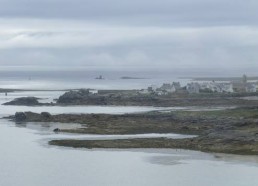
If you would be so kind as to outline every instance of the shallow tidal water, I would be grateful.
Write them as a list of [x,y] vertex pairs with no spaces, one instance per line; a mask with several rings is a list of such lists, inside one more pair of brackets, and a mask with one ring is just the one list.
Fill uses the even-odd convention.
[[7,186],[15,186],[19,185],[26,186],[68,186],[72,185],[81,186],[89,185],[98,186],[108,185],[117,186],[140,186],[144,185],[153,186],[168,186],[172,185],[185,186],[205,186],[209,185],[214,186],[258,186],[258,156],[242,156],[218,154],[212,154],[193,151],[158,149],[147,149],[116,150],[96,149],[88,150],[56,147],[47,145],[47,139],[54,138],[58,135],[50,132],[47,133],[42,131],[20,126],[19,128],[12,122],[5,120],[0,120],[0,144],[1,148],[0,159],[0,185]]

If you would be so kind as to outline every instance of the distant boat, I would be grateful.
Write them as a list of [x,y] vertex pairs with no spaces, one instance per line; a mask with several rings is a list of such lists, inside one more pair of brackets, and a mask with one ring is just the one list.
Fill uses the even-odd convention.
[[95,78],[95,79],[102,80],[104,79],[102,75],[100,75],[100,76]]

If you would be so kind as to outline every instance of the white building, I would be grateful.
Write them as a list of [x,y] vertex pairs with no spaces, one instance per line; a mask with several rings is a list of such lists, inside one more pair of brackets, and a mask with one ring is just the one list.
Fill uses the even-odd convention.
[[257,92],[257,85],[253,84],[247,84],[246,87],[246,92],[252,93]]
[[195,83],[191,82],[193,83],[188,83],[186,87],[186,89],[188,92],[189,93],[199,93],[200,91],[200,87],[199,83]]
[[221,84],[221,92],[232,93],[234,92],[233,88],[233,84],[229,83],[230,84]]
[[201,91],[202,90],[211,91],[209,92],[225,93],[230,93],[234,92],[233,87],[234,86],[230,83],[222,83],[208,82],[204,82],[206,83],[202,83],[200,86]]
[[173,84],[165,83],[158,89],[164,92],[171,93],[172,93],[176,92],[177,88],[176,86],[178,86],[176,84],[172,83]]

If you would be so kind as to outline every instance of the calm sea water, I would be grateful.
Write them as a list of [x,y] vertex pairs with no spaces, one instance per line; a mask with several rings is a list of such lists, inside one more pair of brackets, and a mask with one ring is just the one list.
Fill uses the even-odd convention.
[[[19,125],[4,119],[0,119],[0,145],[1,149],[0,158],[0,186],[69,186],[73,185],[78,186],[83,186],[87,185],[94,186],[143,186],[143,185],[154,186],[258,186],[258,156],[243,156],[203,153],[194,151],[157,149],[119,150],[94,149],[88,150],[65,148],[49,146],[47,143],[50,139],[71,138],[130,138],[134,136],[92,136],[61,134],[56,134],[52,132],[53,128],[58,127],[70,128],[70,124],[48,123],[30,123],[23,125]],[[67,74],[44,73],[40,75],[40,73],[31,74],[31,80],[28,79],[28,72],[19,74],[13,73],[1,74],[0,88],[54,89],[75,88],[115,88],[119,89],[124,87],[131,88],[143,87],[149,84],[155,83],[162,83],[169,76],[163,77],[156,77],[150,76],[150,79],[138,80],[122,80],[118,77],[128,74],[110,75],[102,73],[108,79],[104,80],[95,80],[94,77],[100,73],[83,75],[85,72],[75,75]],[[13,114],[17,111],[32,111],[36,112],[47,111],[54,113],[124,113],[139,112],[160,109],[151,107],[96,107],[92,106],[86,107],[29,107],[7,106],[0,105],[0,117]],[[22,92],[10,93],[6,98],[2,93],[0,96],[0,104],[17,97],[28,96],[34,96],[45,98],[46,103],[53,100],[63,93],[63,91],[43,91],[33,92],[26,91]],[[151,134],[146,137],[156,137],[160,134]],[[73,124],[73,127],[84,127],[79,124]],[[172,134],[167,134],[162,137],[173,137]],[[135,74],[138,76],[145,77],[143,74]],[[172,74],[169,81],[174,79]],[[174,137],[181,137],[176,134]]]
[[[139,71],[124,71],[117,70],[105,71],[101,70],[93,71],[89,69],[76,69],[68,70],[70,69],[49,71],[36,69],[32,70],[11,70],[0,70],[0,88],[27,89],[68,89],[85,88],[108,89],[135,89],[146,88],[151,85],[160,85],[163,83],[170,83],[174,81],[180,81],[184,85],[190,80],[184,79],[179,79],[179,74],[171,73],[172,72],[161,73],[157,71],[149,71],[145,72]],[[141,79],[121,79],[121,77],[126,77],[143,78]],[[99,76],[102,75],[104,79],[102,80],[94,79]]]

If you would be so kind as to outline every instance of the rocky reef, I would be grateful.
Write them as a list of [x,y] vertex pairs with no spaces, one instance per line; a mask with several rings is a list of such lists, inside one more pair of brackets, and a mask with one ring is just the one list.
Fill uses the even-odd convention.
[[62,129],[57,132],[62,132],[86,134],[135,134],[158,133],[169,133],[192,134],[198,135],[198,137],[186,139],[173,139],[163,138],[141,139],[106,140],[73,140],[71,139],[50,141],[49,144],[69,147],[82,148],[176,148],[198,150],[208,152],[216,152],[240,154],[258,154],[258,107],[244,107],[242,108],[232,109],[220,111],[179,111],[167,113],[153,112],[138,114],[110,115],[104,114],[85,114],[77,115],[69,114],[51,115],[48,113],[43,113],[39,114],[30,112],[22,113],[18,113],[8,118],[18,122],[52,122],[75,123],[85,124],[87,127],[83,128],[67,129]]

